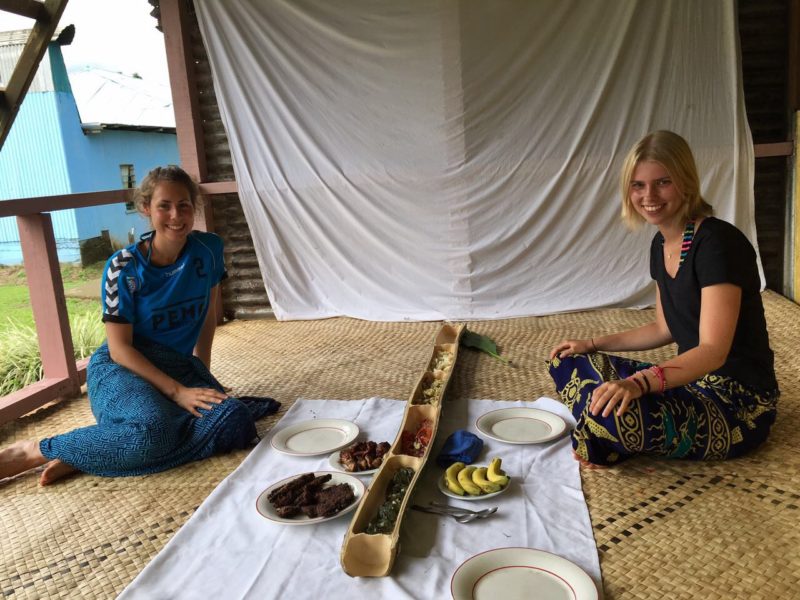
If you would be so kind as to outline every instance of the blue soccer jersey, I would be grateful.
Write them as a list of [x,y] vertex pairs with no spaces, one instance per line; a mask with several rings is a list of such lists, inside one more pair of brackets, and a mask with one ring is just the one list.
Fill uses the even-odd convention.
[[162,267],[152,265],[134,244],[113,254],[106,264],[102,285],[101,298],[103,309],[103,321],[132,324],[134,333],[170,347],[182,353],[191,355],[198,338],[207,313],[210,290],[226,277],[223,256],[223,244],[220,237],[211,233],[193,231],[188,235],[185,247],[175,263]]

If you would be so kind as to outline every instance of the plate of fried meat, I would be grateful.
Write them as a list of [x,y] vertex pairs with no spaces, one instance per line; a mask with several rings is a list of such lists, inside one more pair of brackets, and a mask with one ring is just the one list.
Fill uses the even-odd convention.
[[257,511],[268,520],[289,525],[303,525],[327,521],[348,513],[355,509],[365,492],[365,486],[359,479],[346,473],[320,471],[291,476],[271,485],[259,495],[256,504]]
[[333,453],[329,458],[329,464],[335,469],[359,475],[370,475],[375,473],[381,466],[384,456],[390,449],[390,444],[386,442],[363,441],[355,443],[348,447]]

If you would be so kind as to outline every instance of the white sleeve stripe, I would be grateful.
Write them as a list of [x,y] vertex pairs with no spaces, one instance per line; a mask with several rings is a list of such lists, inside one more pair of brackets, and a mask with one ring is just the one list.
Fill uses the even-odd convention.
[[105,313],[114,316],[119,316],[119,275],[121,271],[133,258],[132,253],[126,249],[123,249],[112,259],[106,272],[106,280],[104,285],[105,291]]

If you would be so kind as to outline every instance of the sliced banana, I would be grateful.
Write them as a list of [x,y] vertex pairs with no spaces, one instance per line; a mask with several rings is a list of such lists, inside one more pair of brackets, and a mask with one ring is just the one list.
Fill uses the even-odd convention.
[[487,468],[485,467],[479,467],[474,470],[472,474],[472,479],[475,484],[479,486],[484,493],[489,494],[498,492],[502,489],[499,484],[491,482],[486,478]]
[[486,476],[489,481],[500,485],[502,488],[509,484],[509,478],[501,468],[501,459],[496,457],[491,462],[487,470]]
[[465,494],[465,490],[461,486],[458,481],[458,473],[465,468],[465,464],[462,462],[455,462],[445,471],[445,484],[448,490],[458,495],[462,496]]
[[467,466],[459,471],[457,476],[458,482],[465,492],[472,496],[477,496],[483,493],[482,489],[472,481],[472,473],[475,471],[476,467],[472,466]]

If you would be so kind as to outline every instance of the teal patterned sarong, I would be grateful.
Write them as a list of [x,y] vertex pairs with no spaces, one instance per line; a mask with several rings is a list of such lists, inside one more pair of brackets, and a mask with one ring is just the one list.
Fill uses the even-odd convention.
[[[112,360],[105,342],[93,355],[88,365],[87,380],[90,402],[97,424],[45,439],[40,442],[40,450],[48,460],[59,459],[83,472],[103,476],[119,476],[140,475],[158,472],[219,453],[246,448],[258,439],[254,421],[277,410],[280,404],[269,398],[227,399],[210,410],[200,409],[203,418],[196,417],[176,404],[145,380]],[[170,348],[145,339],[134,337],[134,347],[163,372],[187,387],[208,387],[223,391],[222,387],[198,358],[179,353]]]

